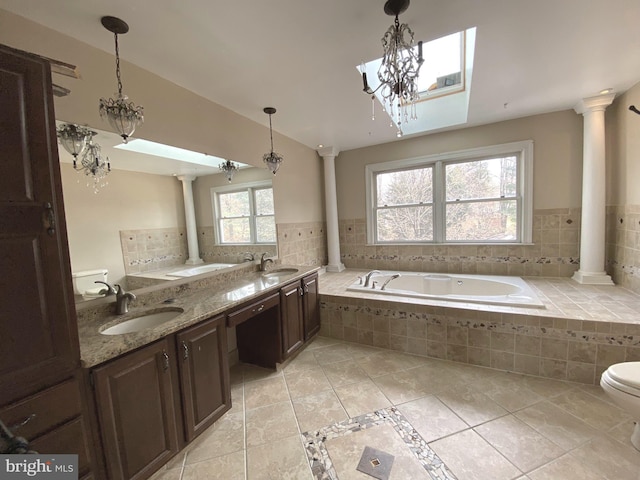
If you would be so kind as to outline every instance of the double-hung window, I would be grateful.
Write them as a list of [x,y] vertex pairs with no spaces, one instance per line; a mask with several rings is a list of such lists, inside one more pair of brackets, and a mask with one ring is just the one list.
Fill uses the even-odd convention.
[[527,141],[370,165],[366,166],[367,184],[367,224],[368,244],[423,243],[530,243],[532,226],[532,178],[533,142]]
[[273,194],[271,182],[257,183],[215,188],[211,189],[216,229],[216,240],[218,244],[268,244],[276,242]]

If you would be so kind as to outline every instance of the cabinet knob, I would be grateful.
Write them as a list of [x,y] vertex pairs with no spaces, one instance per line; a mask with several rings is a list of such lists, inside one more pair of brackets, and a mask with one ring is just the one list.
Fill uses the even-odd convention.
[[261,312],[264,308],[264,304],[262,304],[258,307],[257,312]]
[[55,215],[53,206],[49,201],[44,204],[45,215],[46,217],[44,222],[47,233],[49,236],[53,236],[55,233],[55,226],[56,228],[55,219]]
[[19,429],[29,423],[32,419],[36,417],[36,413],[33,413],[24,418],[23,420],[15,424],[8,426],[9,430],[13,432]]
[[182,342],[183,355],[183,359],[186,360],[189,358],[189,348],[185,341]]

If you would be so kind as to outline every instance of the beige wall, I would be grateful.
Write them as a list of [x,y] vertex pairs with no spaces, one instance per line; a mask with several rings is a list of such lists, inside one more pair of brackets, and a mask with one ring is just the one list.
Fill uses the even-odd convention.
[[572,110],[529,117],[487,125],[417,137],[381,145],[343,152],[336,159],[337,188],[339,217],[345,219],[365,217],[365,165],[369,164],[505,143],[532,139],[534,143],[534,210],[579,207],[581,203],[582,137],[582,118]]
[[[135,133],[137,137],[210,154],[263,168],[262,156],[269,148],[268,116],[262,125],[254,122],[132,64],[122,60],[122,75],[125,93],[137,104],[145,107],[145,124]],[[99,97],[112,97],[116,89],[114,55],[92,47],[67,36],[0,9],[0,43],[63,61],[77,66],[82,78],[78,80],[54,74],[54,82],[72,90],[69,96],[55,99],[56,119],[86,125],[105,130],[109,125],[100,119],[98,112]],[[276,223],[317,222],[324,220],[323,184],[321,160],[315,151],[274,131],[274,149],[285,157],[279,173],[273,179]],[[158,213],[165,215],[157,221],[167,226],[184,226],[184,220],[180,212],[183,208],[182,197],[173,197],[175,189],[180,187],[174,178],[163,178],[154,186],[148,185],[147,191],[154,190],[158,194],[144,194],[136,200],[152,208],[157,204],[145,198],[154,198],[167,207],[151,213],[152,218]],[[66,215],[69,226],[73,269],[83,269],[89,262],[88,253],[75,253],[76,246],[93,244],[99,235],[86,227],[88,208],[70,208]],[[117,191],[131,200],[138,186],[134,183],[126,184],[122,178],[132,174],[114,172],[109,179],[109,185],[102,196],[112,196]],[[117,225],[109,225],[106,220],[99,231],[108,231],[117,236]],[[96,34],[109,35],[96,20]],[[287,114],[279,110],[273,121],[276,130],[278,116]],[[147,228],[142,225],[128,225],[130,229]],[[121,43],[121,50],[126,58],[126,44]],[[163,193],[170,191],[171,198],[165,200]],[[68,188],[65,181],[65,195]]]
[[62,163],[61,168],[64,200],[71,259],[72,271],[89,270],[99,268],[108,268],[110,282],[121,282],[125,272],[119,232],[123,230],[152,229],[172,227],[185,224],[181,184],[175,178],[171,177],[115,170],[107,177],[109,184],[95,195],[93,189],[86,186],[86,177],[72,168],[71,164]]

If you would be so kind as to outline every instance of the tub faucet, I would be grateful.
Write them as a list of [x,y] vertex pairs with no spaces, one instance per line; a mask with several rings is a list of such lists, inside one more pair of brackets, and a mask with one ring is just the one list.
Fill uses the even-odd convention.
[[250,252],[245,252],[243,258],[243,262],[252,262],[255,260],[254,255],[254,254]]
[[370,280],[371,276],[375,273],[378,273],[379,275],[380,271],[378,270],[373,270],[366,274],[365,279],[364,287],[368,287],[369,285]]
[[385,288],[389,282],[401,276],[399,275],[401,274],[395,274],[393,275],[385,281],[381,288],[381,290],[385,290]]
[[129,301],[132,301],[136,299],[136,297],[133,293],[129,292],[125,292],[119,284],[115,284],[116,290],[116,314],[120,315],[128,313],[128,309]]
[[266,269],[266,265],[269,263],[273,263],[273,260],[269,258],[266,258],[264,257],[269,254],[266,252],[262,254],[260,262],[260,271],[265,271]]
[[113,286],[107,283],[108,282],[98,281],[93,282],[97,284],[102,284],[106,286],[108,288],[99,290],[99,294],[103,294],[106,296],[116,295],[116,291]]

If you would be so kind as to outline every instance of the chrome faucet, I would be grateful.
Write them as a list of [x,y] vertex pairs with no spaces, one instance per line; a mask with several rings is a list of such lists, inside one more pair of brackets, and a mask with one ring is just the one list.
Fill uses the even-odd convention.
[[125,292],[119,284],[115,284],[116,290],[116,314],[120,315],[128,313],[128,309],[129,301],[132,301],[136,299],[136,297],[133,293],[129,292]]
[[389,282],[401,276],[399,275],[401,274],[395,274],[393,275],[385,281],[380,290],[385,290],[385,288]]
[[369,285],[370,280],[371,276],[375,273],[378,273],[379,275],[380,271],[378,270],[373,270],[366,274],[365,279],[364,287],[368,287]]
[[99,290],[99,294],[103,294],[106,296],[116,295],[116,291],[113,286],[107,283],[108,282],[98,281],[93,282],[97,284],[102,284],[106,286],[108,288]]
[[260,262],[260,271],[264,271],[266,270],[266,266],[269,262],[273,264],[273,260],[269,258],[266,258],[264,257],[269,254],[266,252],[262,254]]

